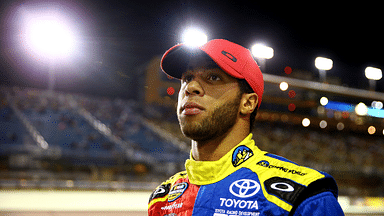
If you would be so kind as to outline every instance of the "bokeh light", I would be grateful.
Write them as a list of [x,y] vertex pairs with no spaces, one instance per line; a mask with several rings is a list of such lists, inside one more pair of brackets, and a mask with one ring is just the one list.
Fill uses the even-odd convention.
[[292,73],[292,68],[288,66],[287,65],[284,69],[284,72],[288,75]]
[[292,112],[295,111],[296,107],[296,105],[292,103],[288,105],[288,110]]
[[360,102],[357,106],[356,104],[355,110],[356,114],[362,116],[366,116],[368,112],[368,108],[364,103]]
[[289,86],[287,82],[281,82],[279,86],[280,88],[280,90],[285,91],[287,90]]
[[310,124],[310,120],[308,118],[304,118],[302,121],[302,125],[305,127],[308,127]]
[[319,124],[320,128],[324,128],[323,129],[327,127],[327,121],[323,120],[322,121],[321,120]]
[[344,123],[340,122],[337,124],[337,130],[341,131],[342,130],[343,130],[345,126]]
[[294,90],[290,90],[288,93],[288,94],[290,98],[294,98],[296,96],[296,92]]
[[172,87],[168,87],[167,90],[167,94],[169,95],[173,95],[175,93],[175,89]]
[[329,102],[327,97],[321,97],[320,102],[321,105],[324,106],[328,104],[328,102]]
[[372,135],[376,133],[376,128],[374,126],[370,126],[369,128],[368,126],[368,132],[371,136]]

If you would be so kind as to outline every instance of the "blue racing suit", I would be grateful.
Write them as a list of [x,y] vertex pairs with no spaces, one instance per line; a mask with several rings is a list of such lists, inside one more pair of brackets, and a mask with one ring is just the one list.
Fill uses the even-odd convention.
[[262,151],[256,146],[251,133],[246,138],[220,159],[216,161],[195,161],[192,157],[186,161],[186,171],[178,173],[157,187],[150,197],[148,209],[148,215],[172,216],[199,215],[229,216],[240,215],[258,216],[266,215],[344,215],[342,210],[337,200],[338,190],[335,180],[328,174],[298,165],[284,158]]

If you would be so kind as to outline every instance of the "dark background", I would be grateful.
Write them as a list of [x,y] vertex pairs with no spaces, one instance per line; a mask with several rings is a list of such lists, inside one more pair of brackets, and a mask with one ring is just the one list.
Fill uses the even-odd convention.
[[[314,61],[317,55],[333,59],[334,66],[326,75],[340,78],[343,85],[355,88],[368,89],[368,81],[363,74],[367,65],[384,69],[384,65],[382,51],[384,47],[382,40],[382,8],[377,1],[373,3],[366,1],[342,3],[333,1],[292,3],[288,1],[281,3],[274,1],[145,1],[15,1],[3,0],[0,4],[1,42],[0,69],[1,73],[0,84],[8,86],[25,86],[45,89],[48,85],[48,64],[43,60],[37,61],[22,49],[18,40],[21,31],[20,16],[22,10],[32,11],[47,7],[53,7],[61,13],[66,14],[73,24],[78,45],[71,59],[57,61],[55,66],[56,90],[129,98],[137,97],[137,78],[141,76],[146,63],[156,55],[161,55],[170,47],[181,42],[181,34],[187,27],[197,27],[206,33],[209,39],[224,38],[250,48],[255,43],[260,42],[274,48],[275,56],[267,62],[267,73],[283,75],[285,66],[308,71],[318,78],[318,72],[314,65]],[[384,91],[383,80],[377,82],[376,91]]]

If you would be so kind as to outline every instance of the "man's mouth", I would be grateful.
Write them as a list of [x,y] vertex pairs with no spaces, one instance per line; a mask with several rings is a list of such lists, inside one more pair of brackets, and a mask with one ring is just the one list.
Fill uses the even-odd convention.
[[182,106],[182,110],[181,114],[188,115],[195,115],[199,114],[205,110],[202,106],[196,103],[192,102],[187,102]]

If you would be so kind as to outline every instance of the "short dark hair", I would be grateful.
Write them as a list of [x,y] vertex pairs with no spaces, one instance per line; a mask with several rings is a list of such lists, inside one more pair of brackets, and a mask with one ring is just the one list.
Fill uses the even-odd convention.
[[[243,95],[245,93],[254,93],[254,91],[253,90],[245,79],[238,79],[238,81],[240,89],[240,95]],[[251,113],[250,118],[250,131],[251,133],[254,128],[255,120],[256,120],[257,110],[257,106],[256,109]]]

